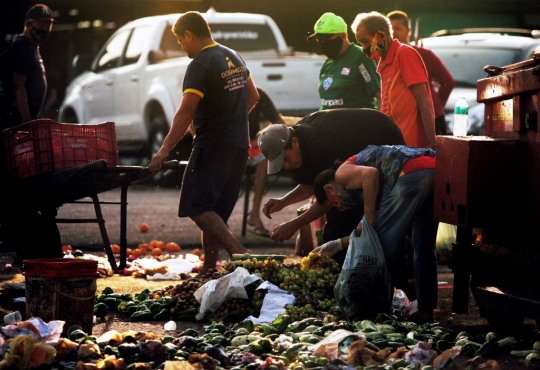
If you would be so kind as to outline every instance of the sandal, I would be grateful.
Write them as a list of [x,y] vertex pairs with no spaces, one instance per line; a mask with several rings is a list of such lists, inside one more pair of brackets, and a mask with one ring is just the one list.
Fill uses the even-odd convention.
[[248,231],[256,235],[264,237],[270,238],[271,234],[269,230],[265,229],[264,226],[260,225],[258,226],[256,226],[252,229],[248,229]]

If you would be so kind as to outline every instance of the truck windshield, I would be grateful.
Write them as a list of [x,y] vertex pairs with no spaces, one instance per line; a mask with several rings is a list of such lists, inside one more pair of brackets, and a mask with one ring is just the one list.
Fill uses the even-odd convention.
[[465,48],[444,48],[430,47],[431,50],[439,57],[455,79],[457,85],[465,87],[468,83],[471,87],[476,87],[477,80],[484,78],[488,75],[483,68],[488,65],[501,66],[505,66],[516,62],[518,51],[517,49],[513,49]]
[[271,49],[277,49],[277,44],[271,29],[265,24],[227,24],[211,23],[210,26],[214,40],[219,43],[239,52],[246,51],[266,50]]

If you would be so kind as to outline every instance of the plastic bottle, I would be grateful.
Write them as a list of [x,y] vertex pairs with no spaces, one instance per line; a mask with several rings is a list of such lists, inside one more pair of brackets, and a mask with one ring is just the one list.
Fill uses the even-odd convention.
[[454,114],[453,136],[467,136],[468,124],[468,104],[464,98],[459,98],[455,105]]

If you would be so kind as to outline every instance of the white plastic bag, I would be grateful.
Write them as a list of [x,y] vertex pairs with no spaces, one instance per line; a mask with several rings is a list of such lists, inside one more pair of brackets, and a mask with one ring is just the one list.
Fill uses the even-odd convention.
[[244,287],[254,281],[262,279],[259,276],[251,275],[248,270],[242,267],[237,267],[233,272],[218,279],[215,279],[208,282],[195,291],[194,296],[196,300],[200,303],[199,313],[196,315],[196,319],[199,320],[203,319],[207,311],[215,312],[221,305],[227,297],[248,299],[247,293]]
[[364,217],[362,221],[362,233],[358,238],[353,230],[351,234],[347,254],[340,274],[334,288],[335,299],[348,320],[359,319],[374,319],[378,313],[389,313],[393,295],[393,290],[391,284],[391,278],[385,260],[381,244],[375,231]]

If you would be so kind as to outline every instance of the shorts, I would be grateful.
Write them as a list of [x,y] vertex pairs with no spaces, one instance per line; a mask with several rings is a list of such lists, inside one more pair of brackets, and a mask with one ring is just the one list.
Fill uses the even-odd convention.
[[194,148],[185,171],[181,188],[178,217],[192,217],[212,210],[226,222],[230,216],[238,198],[248,155],[247,148],[231,147],[205,147],[201,148]]

